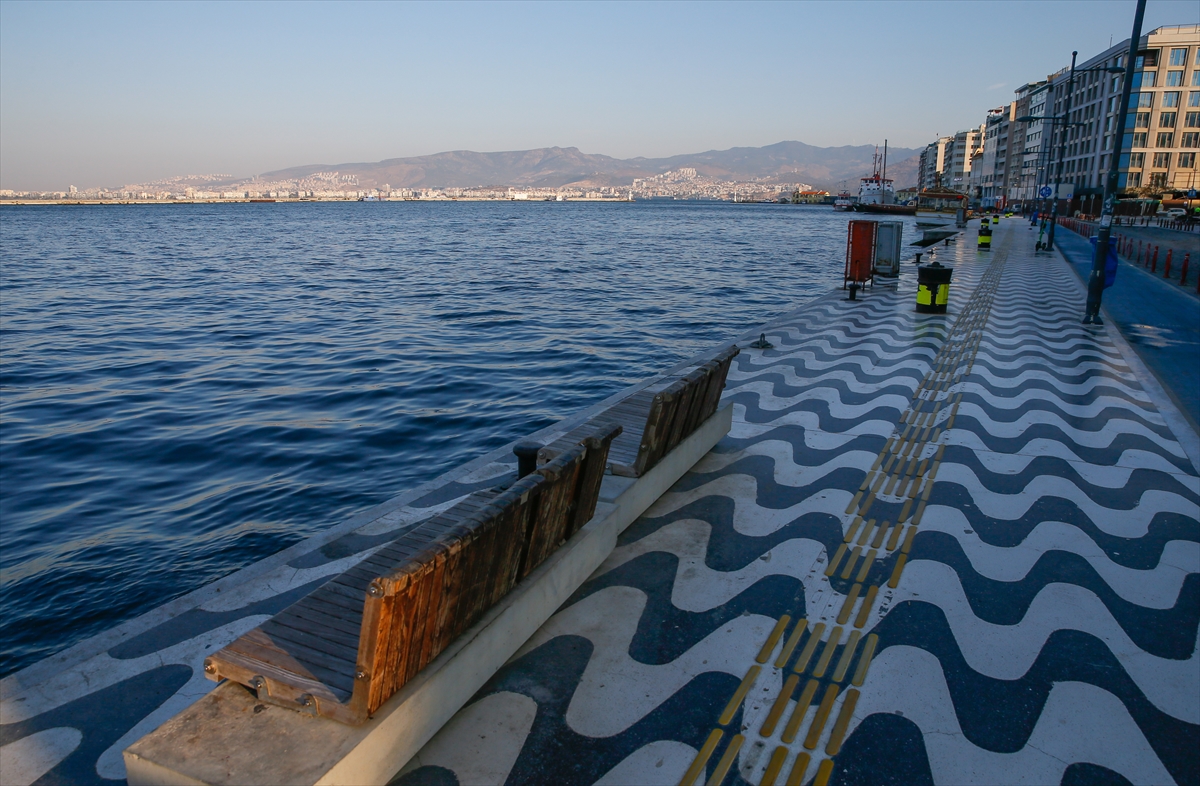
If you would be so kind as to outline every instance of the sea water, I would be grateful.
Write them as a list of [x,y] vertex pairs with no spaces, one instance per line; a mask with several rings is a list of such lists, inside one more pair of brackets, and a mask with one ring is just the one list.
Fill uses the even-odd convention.
[[267,556],[486,452],[563,418],[633,383],[840,285],[848,216],[824,207],[714,203],[380,202],[114,206],[0,207],[0,676]]

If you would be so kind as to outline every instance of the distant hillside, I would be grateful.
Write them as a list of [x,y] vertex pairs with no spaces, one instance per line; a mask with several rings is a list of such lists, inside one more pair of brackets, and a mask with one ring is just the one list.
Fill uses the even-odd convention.
[[[521,151],[486,153],[455,151],[369,163],[320,164],[295,167],[259,175],[264,180],[299,179],[318,172],[334,171],[357,178],[359,187],[374,188],[387,184],[396,187],[465,187],[493,185],[556,187],[572,184],[623,186],[637,179],[684,167],[694,167],[699,174],[726,180],[749,180],[757,178],[778,182],[801,182],[832,190],[840,188],[843,181],[850,190],[857,191],[857,179],[870,174],[875,147],[870,145],[821,148],[790,140],[761,148],[745,147],[652,159],[642,157],[625,160],[558,147]],[[889,148],[888,176],[895,178],[898,188],[916,183],[916,149]]]

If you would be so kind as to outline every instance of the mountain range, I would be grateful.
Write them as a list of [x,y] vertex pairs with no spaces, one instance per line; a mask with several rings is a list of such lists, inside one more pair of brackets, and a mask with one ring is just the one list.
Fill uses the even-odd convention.
[[[317,164],[294,167],[258,175],[259,181],[299,180],[321,172],[337,171],[341,176],[354,176],[361,188],[377,188],[387,183],[391,188],[501,186],[558,187],[570,185],[589,186],[627,186],[636,178],[643,178],[686,167],[696,168],[697,174],[721,180],[805,183],[821,189],[857,191],[858,178],[871,175],[875,145],[818,147],[793,140],[762,147],[740,147],[660,158],[619,159],[603,155],[585,153],[574,147],[553,147],[522,151],[484,153],[469,151],[454,151],[368,163]],[[888,176],[894,178],[898,189],[916,184],[918,149],[889,148]]]

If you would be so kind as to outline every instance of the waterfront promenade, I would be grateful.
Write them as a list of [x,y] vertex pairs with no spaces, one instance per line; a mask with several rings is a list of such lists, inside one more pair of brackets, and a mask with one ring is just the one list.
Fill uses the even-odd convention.
[[956,267],[949,316],[915,315],[908,271],[898,291],[880,287],[851,304],[832,294],[766,330],[776,349],[742,351],[725,396],[735,404],[734,431],[626,532],[608,561],[410,765],[399,784],[436,783],[1108,783],[1200,782],[1200,660],[1196,651],[1200,602],[1200,484],[1193,464],[1135,371],[1126,345],[1108,329],[1081,326],[1084,289],[1059,257],[1035,257],[1026,222],[1003,221],[990,255],[977,253],[968,235],[937,255]]
[[[724,395],[735,406],[733,431],[624,533],[608,560],[411,763],[396,783],[1013,783],[1108,782],[1114,772],[1134,783],[1200,783],[1200,481],[1190,447],[1196,440],[1113,327],[1082,326],[1083,286],[1059,256],[1035,256],[1029,224],[1013,218],[998,226],[990,254],[975,251],[973,229],[935,256],[955,268],[948,315],[913,313],[914,272],[909,264],[897,287],[876,286],[849,303],[836,291],[762,328],[774,349],[742,349]],[[85,783],[124,778],[120,751],[210,690],[202,659],[425,517],[512,472],[512,456],[498,451],[235,575],[0,682],[4,783]],[[546,441],[576,419],[541,434]]]

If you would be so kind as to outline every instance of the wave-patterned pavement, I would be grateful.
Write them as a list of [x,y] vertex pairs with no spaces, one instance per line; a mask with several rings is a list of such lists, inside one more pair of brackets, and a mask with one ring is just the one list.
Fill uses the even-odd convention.
[[936,253],[955,267],[949,315],[914,314],[911,270],[893,287],[878,286],[853,303],[832,294],[766,331],[773,350],[742,349],[724,395],[736,407],[732,433],[626,531],[609,559],[399,776],[395,783],[726,783],[1161,783],[1200,784],[1200,477],[1118,343],[1104,329],[1079,325],[1084,292],[1061,260],[1034,256],[1023,222],[1005,222],[989,255],[961,241]]

